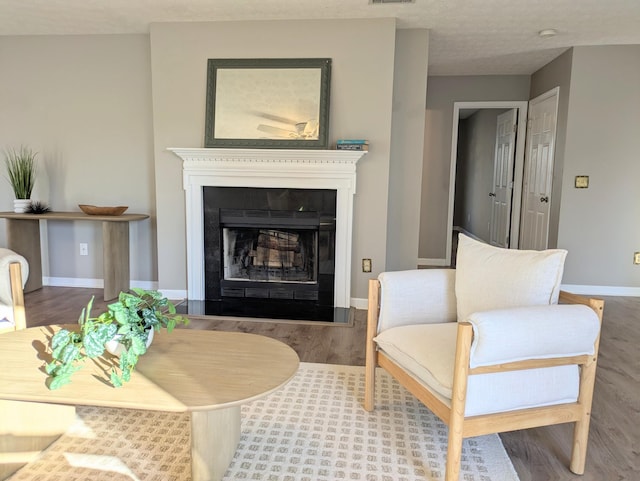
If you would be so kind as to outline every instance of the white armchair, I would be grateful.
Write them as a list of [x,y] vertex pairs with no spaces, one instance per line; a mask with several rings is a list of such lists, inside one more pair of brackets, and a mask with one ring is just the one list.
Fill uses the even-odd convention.
[[26,327],[26,322],[24,304],[23,289],[29,274],[29,268],[26,259],[22,256],[8,249],[0,248],[0,332],[22,329]]
[[[457,269],[431,269],[385,273],[370,281],[366,363],[365,409],[371,411],[375,406],[374,391],[376,366],[385,369],[449,426],[446,481],[458,481],[463,438],[559,423],[575,422],[571,471],[581,475],[584,470],[600,328],[604,301],[559,292],[566,250],[520,251],[495,248],[460,236]],[[558,300],[572,305],[557,305]]]

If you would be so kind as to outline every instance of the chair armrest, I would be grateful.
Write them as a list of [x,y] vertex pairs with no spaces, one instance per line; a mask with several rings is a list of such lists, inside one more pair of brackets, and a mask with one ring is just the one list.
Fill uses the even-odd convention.
[[412,270],[385,272],[379,275],[378,279],[380,283],[380,307],[378,327],[378,332],[394,327],[405,325],[428,323],[438,323],[455,321],[457,317],[456,310],[455,285],[455,269],[418,269]]
[[534,359],[558,358],[594,354],[600,330],[600,319],[594,310],[584,305],[548,305],[487,311],[474,313],[465,320],[473,326],[474,336],[471,348],[469,364],[471,368]]
[[23,289],[29,274],[29,268],[28,263],[24,257],[9,249],[4,248],[0,248],[0,303],[7,305],[13,305],[9,268],[10,264],[18,262],[21,266],[21,273],[23,285],[21,286]]

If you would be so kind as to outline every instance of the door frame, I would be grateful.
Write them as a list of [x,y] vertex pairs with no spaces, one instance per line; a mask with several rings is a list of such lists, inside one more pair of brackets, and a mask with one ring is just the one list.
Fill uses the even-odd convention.
[[458,131],[460,110],[471,109],[518,109],[517,135],[515,153],[513,201],[512,206],[510,236],[510,248],[517,248],[519,240],[520,216],[522,196],[522,187],[524,167],[525,142],[527,121],[528,101],[490,101],[454,102],[450,168],[449,192],[447,226],[446,266],[451,264],[453,219],[455,196],[457,157]]

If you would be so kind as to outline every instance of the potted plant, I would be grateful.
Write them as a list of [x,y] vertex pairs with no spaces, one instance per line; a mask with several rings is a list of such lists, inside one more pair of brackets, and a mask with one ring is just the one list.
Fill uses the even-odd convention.
[[9,183],[11,184],[15,196],[14,205],[14,211],[18,213],[25,213],[30,204],[31,194],[35,183],[36,169],[35,157],[38,155],[29,148],[25,146],[21,146],[19,150],[9,149],[5,151],[5,164]]
[[176,313],[175,305],[157,291],[134,288],[129,292],[121,292],[117,302],[108,305],[107,310],[96,317],[91,317],[93,297],[82,311],[78,321],[80,330],[61,329],[52,336],[50,343],[53,360],[46,365],[46,372],[51,376],[48,385],[49,389],[56,389],[70,382],[72,374],[82,367],[82,363],[87,359],[92,359],[102,356],[105,350],[105,344],[115,339],[122,348],[116,351],[119,356],[119,365],[111,370],[110,381],[114,387],[119,387],[128,380],[139,359],[148,349],[152,333],[164,327],[170,333],[178,323],[188,324],[189,319]]

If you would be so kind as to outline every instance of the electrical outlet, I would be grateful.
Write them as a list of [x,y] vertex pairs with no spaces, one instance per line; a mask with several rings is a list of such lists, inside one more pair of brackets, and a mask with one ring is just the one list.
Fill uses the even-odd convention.
[[638,264],[640,264],[640,252],[634,252],[634,261],[633,263],[637,265]]
[[80,256],[88,256],[88,244],[86,243],[80,243],[79,246],[79,250]]
[[363,259],[362,260],[362,271],[365,273],[370,273],[372,269],[372,263],[371,259],[365,259],[367,258]]

